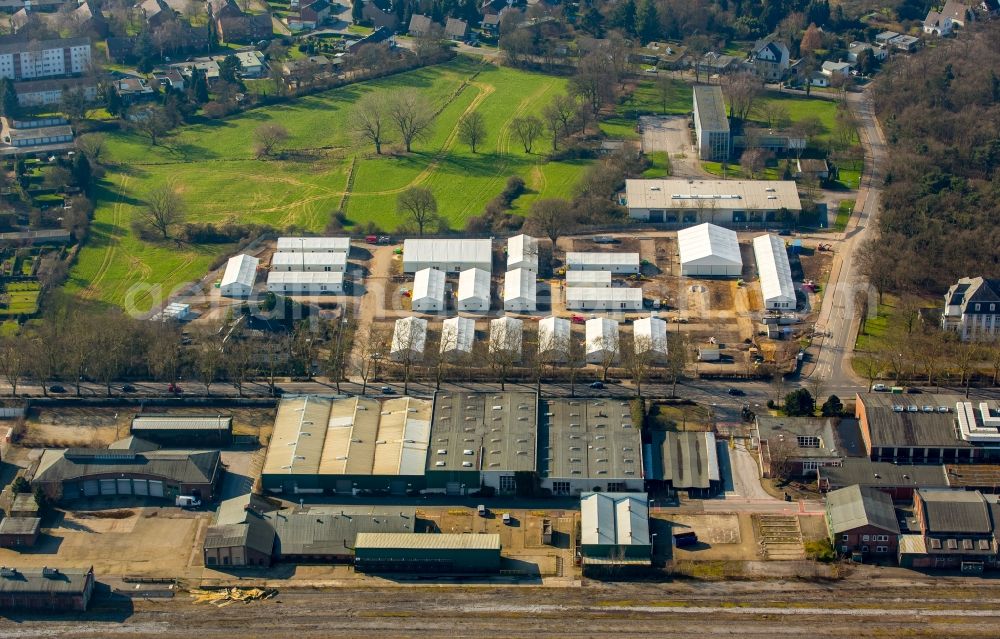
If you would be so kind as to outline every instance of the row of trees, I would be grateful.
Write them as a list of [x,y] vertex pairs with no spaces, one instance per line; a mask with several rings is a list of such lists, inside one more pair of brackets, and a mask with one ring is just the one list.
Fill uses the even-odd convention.
[[377,154],[382,154],[382,147],[392,142],[395,135],[402,142],[407,153],[411,152],[414,143],[428,138],[431,134],[436,114],[430,102],[424,95],[413,89],[398,91],[379,90],[365,94],[357,103],[348,117],[348,127],[359,138],[374,145]]

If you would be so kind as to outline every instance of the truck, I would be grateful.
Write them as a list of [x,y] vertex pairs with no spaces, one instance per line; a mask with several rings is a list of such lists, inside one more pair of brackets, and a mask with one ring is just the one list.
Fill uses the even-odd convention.
[[202,505],[200,499],[194,496],[180,495],[175,498],[175,505],[184,508],[196,508]]

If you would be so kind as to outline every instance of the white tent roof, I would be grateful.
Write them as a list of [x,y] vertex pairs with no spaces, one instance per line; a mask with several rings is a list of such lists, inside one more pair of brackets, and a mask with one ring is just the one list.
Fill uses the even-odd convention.
[[653,317],[646,317],[635,321],[633,324],[633,338],[636,345],[641,347],[640,353],[649,350],[660,353],[666,354],[667,350],[667,334],[666,336],[667,325],[665,321],[659,318]]
[[566,300],[568,304],[583,302],[598,301],[613,303],[626,302],[633,304],[642,304],[642,288],[612,287],[596,287],[574,286],[566,288]]
[[414,317],[408,317],[397,320],[395,323],[391,347],[391,354],[404,352],[408,349],[414,352],[423,354],[424,350],[428,323],[425,319]]
[[444,353],[456,351],[466,353],[471,353],[475,336],[475,322],[473,319],[461,317],[455,317],[444,320],[442,328],[440,352]]
[[523,321],[515,318],[501,317],[490,322],[490,350],[509,348],[520,354],[522,350]]
[[281,267],[302,268],[309,267],[329,267],[339,270],[344,270],[347,262],[347,252],[277,252],[272,256],[271,267]]
[[566,259],[567,268],[571,270],[582,265],[597,266],[625,266],[638,268],[640,265],[640,258],[639,253],[629,252],[566,252]]
[[619,329],[618,322],[607,318],[594,318],[586,321],[586,349],[587,353],[591,353],[604,350],[605,351],[618,350],[618,345]]
[[490,295],[490,273],[481,269],[475,268],[462,271],[459,277],[458,294],[458,300],[461,301],[475,298],[480,299],[484,299],[489,303]]
[[504,291],[504,302],[520,298],[525,299],[531,305],[536,304],[536,273],[525,268],[519,268],[512,271],[508,271],[505,276]]
[[538,329],[538,338],[540,350],[544,351],[551,350],[557,347],[561,350],[565,350],[571,335],[571,323],[568,319],[552,316],[539,320]]
[[290,284],[288,285],[317,284],[326,284],[338,287],[343,285],[344,277],[344,273],[337,271],[313,271],[309,272],[295,271],[272,271],[268,273],[267,282],[268,286]]
[[280,252],[300,252],[304,251],[321,252],[349,252],[350,246],[350,237],[280,237],[277,241],[277,250]]
[[471,262],[490,263],[492,259],[492,245],[490,239],[405,239],[404,244],[403,262],[442,263],[467,263]]
[[538,263],[538,241],[536,238],[522,234],[510,238],[508,241],[508,254],[507,261],[508,267],[526,262],[523,266],[537,271]]
[[232,284],[242,284],[248,287],[252,287],[256,279],[256,270],[259,264],[259,259],[249,255],[241,254],[231,257],[228,261],[226,269],[220,283],[220,287],[224,287]]
[[444,272],[428,268],[417,272],[414,277],[414,283],[411,300],[415,301],[429,298],[438,301],[443,301],[444,297],[445,283],[446,276]]
[[735,231],[707,223],[680,230],[677,234],[681,264],[717,264],[729,266],[742,266],[742,262],[737,235]]
[[765,301],[784,301],[795,302],[796,298],[787,252],[784,243],[780,237],[772,234],[767,234],[754,238],[753,245],[762,292]]
[[566,285],[571,287],[574,286],[587,286],[591,287],[598,285],[611,287],[612,275],[610,271],[582,271],[572,270],[566,272]]

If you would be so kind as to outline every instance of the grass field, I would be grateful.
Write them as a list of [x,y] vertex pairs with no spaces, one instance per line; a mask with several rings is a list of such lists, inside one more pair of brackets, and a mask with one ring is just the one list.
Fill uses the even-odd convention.
[[37,312],[38,308],[38,299],[40,292],[40,286],[36,283],[31,282],[23,283],[8,283],[5,295],[9,296],[9,303],[6,307],[0,308],[0,317],[8,316],[31,315]]
[[639,115],[685,115],[692,110],[692,85],[668,78],[671,89],[665,104],[655,79],[641,81],[633,92],[616,106],[614,116],[601,122],[600,128],[609,138],[626,139],[639,139],[639,134],[635,131]]
[[[743,171],[739,163],[729,163],[724,170],[721,162],[703,161],[701,163],[703,169],[710,174],[728,179],[749,179],[749,176],[745,176]],[[781,180],[783,173],[783,169],[778,166],[767,166],[762,173],[758,174],[755,179],[766,180]]]
[[855,200],[842,200],[839,204],[834,226],[834,230],[840,232],[845,231],[855,204]]
[[[456,229],[483,210],[486,203],[500,191],[510,174],[524,177],[530,191],[516,202],[521,211],[537,198],[569,196],[587,162],[546,162],[538,152],[547,150],[548,141],[538,140],[533,154],[526,154],[509,132],[510,120],[519,115],[536,113],[565,87],[565,79],[496,67],[461,56],[449,63],[306,97],[285,105],[256,109],[223,121],[207,121],[185,127],[152,149],[146,139],[127,133],[108,135],[106,158],[115,165],[98,185],[95,218],[90,239],[71,274],[67,290],[86,299],[122,305],[134,284],[154,287],[134,300],[141,308],[164,298],[174,286],[200,278],[213,260],[233,247],[219,246],[158,245],[142,242],[132,234],[130,223],[148,191],[170,180],[185,194],[190,222],[256,222],[280,228],[322,231],[345,196],[352,165],[356,166],[346,208],[349,226],[371,221],[391,231],[401,222],[395,212],[396,196],[408,186],[423,185],[434,191],[441,212]],[[394,146],[383,157],[352,139],[345,124],[352,104],[368,91],[416,88],[442,111],[428,140],[416,143],[412,154],[403,154]],[[270,161],[253,159],[253,130],[264,122],[280,122],[290,131],[289,159]],[[455,124],[462,115],[475,109],[487,118],[488,138],[475,155],[455,139]]]
[[[792,123],[796,123],[808,117],[816,117],[822,125],[822,129],[817,137],[817,142],[827,142],[835,129],[837,102],[832,100],[778,92],[767,92],[755,107],[757,113],[765,112],[768,104],[779,104],[785,108]],[[766,126],[766,121],[757,116],[757,125]]]

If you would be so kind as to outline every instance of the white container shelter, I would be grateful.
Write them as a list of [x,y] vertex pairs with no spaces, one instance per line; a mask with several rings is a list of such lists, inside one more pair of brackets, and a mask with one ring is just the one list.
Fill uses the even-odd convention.
[[568,319],[551,316],[538,321],[538,341],[539,355],[547,361],[562,362],[568,361],[572,328]]
[[467,269],[478,268],[492,273],[492,244],[490,239],[405,239],[403,250],[403,272],[414,273],[426,268],[431,268],[447,272],[460,272]]
[[781,238],[771,233],[754,238],[753,246],[764,304],[767,310],[794,310],[796,306],[796,296],[788,257],[785,245]]
[[277,241],[277,252],[304,252],[327,253],[348,253],[350,249],[350,237],[280,237]]
[[507,263],[507,267],[508,271],[520,268],[524,268],[536,272],[538,271],[539,257],[539,247],[537,238],[522,234],[513,237],[508,240]]
[[413,311],[422,312],[438,312],[445,309],[445,276],[444,272],[429,268],[416,272],[414,279],[414,283],[411,295],[411,307]]
[[506,351],[510,353],[513,361],[519,361],[522,355],[523,331],[523,321],[515,318],[503,317],[490,321],[490,336],[489,346],[491,354]]
[[742,272],[742,260],[736,231],[706,223],[700,225],[680,230],[677,234],[682,275],[693,277],[713,276],[718,277],[739,277]]
[[330,272],[337,271],[342,272],[346,269],[347,261],[347,253],[341,252],[277,252],[272,256],[271,265],[271,270],[289,272],[299,271],[304,272]]
[[220,295],[227,297],[247,297],[251,295],[256,278],[256,273],[259,262],[258,258],[243,253],[230,258],[220,284]]
[[586,339],[585,343],[586,361],[593,364],[602,364],[610,360],[616,362],[620,359],[620,346],[618,322],[605,318],[594,318],[586,321]]
[[610,288],[612,284],[612,274],[608,271],[566,271],[566,287],[573,287],[580,286],[594,288]]
[[411,361],[420,361],[423,357],[425,348],[428,322],[424,319],[415,317],[408,317],[396,320],[390,350],[390,359],[397,362]]
[[642,309],[642,288],[613,287],[609,288],[595,288],[578,286],[566,288],[566,308],[570,310],[637,311]]
[[633,324],[633,347],[636,355],[647,356],[654,361],[665,361],[668,352],[667,337],[667,323],[659,318],[651,316],[636,320]]
[[468,312],[485,312],[490,310],[491,302],[491,277],[489,272],[478,268],[463,270],[459,278],[457,301],[457,310]]
[[537,293],[536,272],[523,268],[519,268],[512,271],[508,271],[505,276],[504,289],[504,310],[514,312],[534,312],[537,308]]
[[344,272],[307,272],[295,271],[291,272],[277,271],[270,271],[267,277],[267,290],[273,293],[291,295],[314,295],[331,294],[338,295],[343,294],[344,286]]
[[640,272],[640,258],[638,253],[588,252],[567,252],[566,257],[566,263],[567,271],[581,270],[586,271],[606,271],[619,274],[634,274]]
[[473,345],[475,338],[475,321],[469,318],[455,317],[444,320],[442,327],[440,347],[440,354],[449,359],[455,359],[472,353]]

